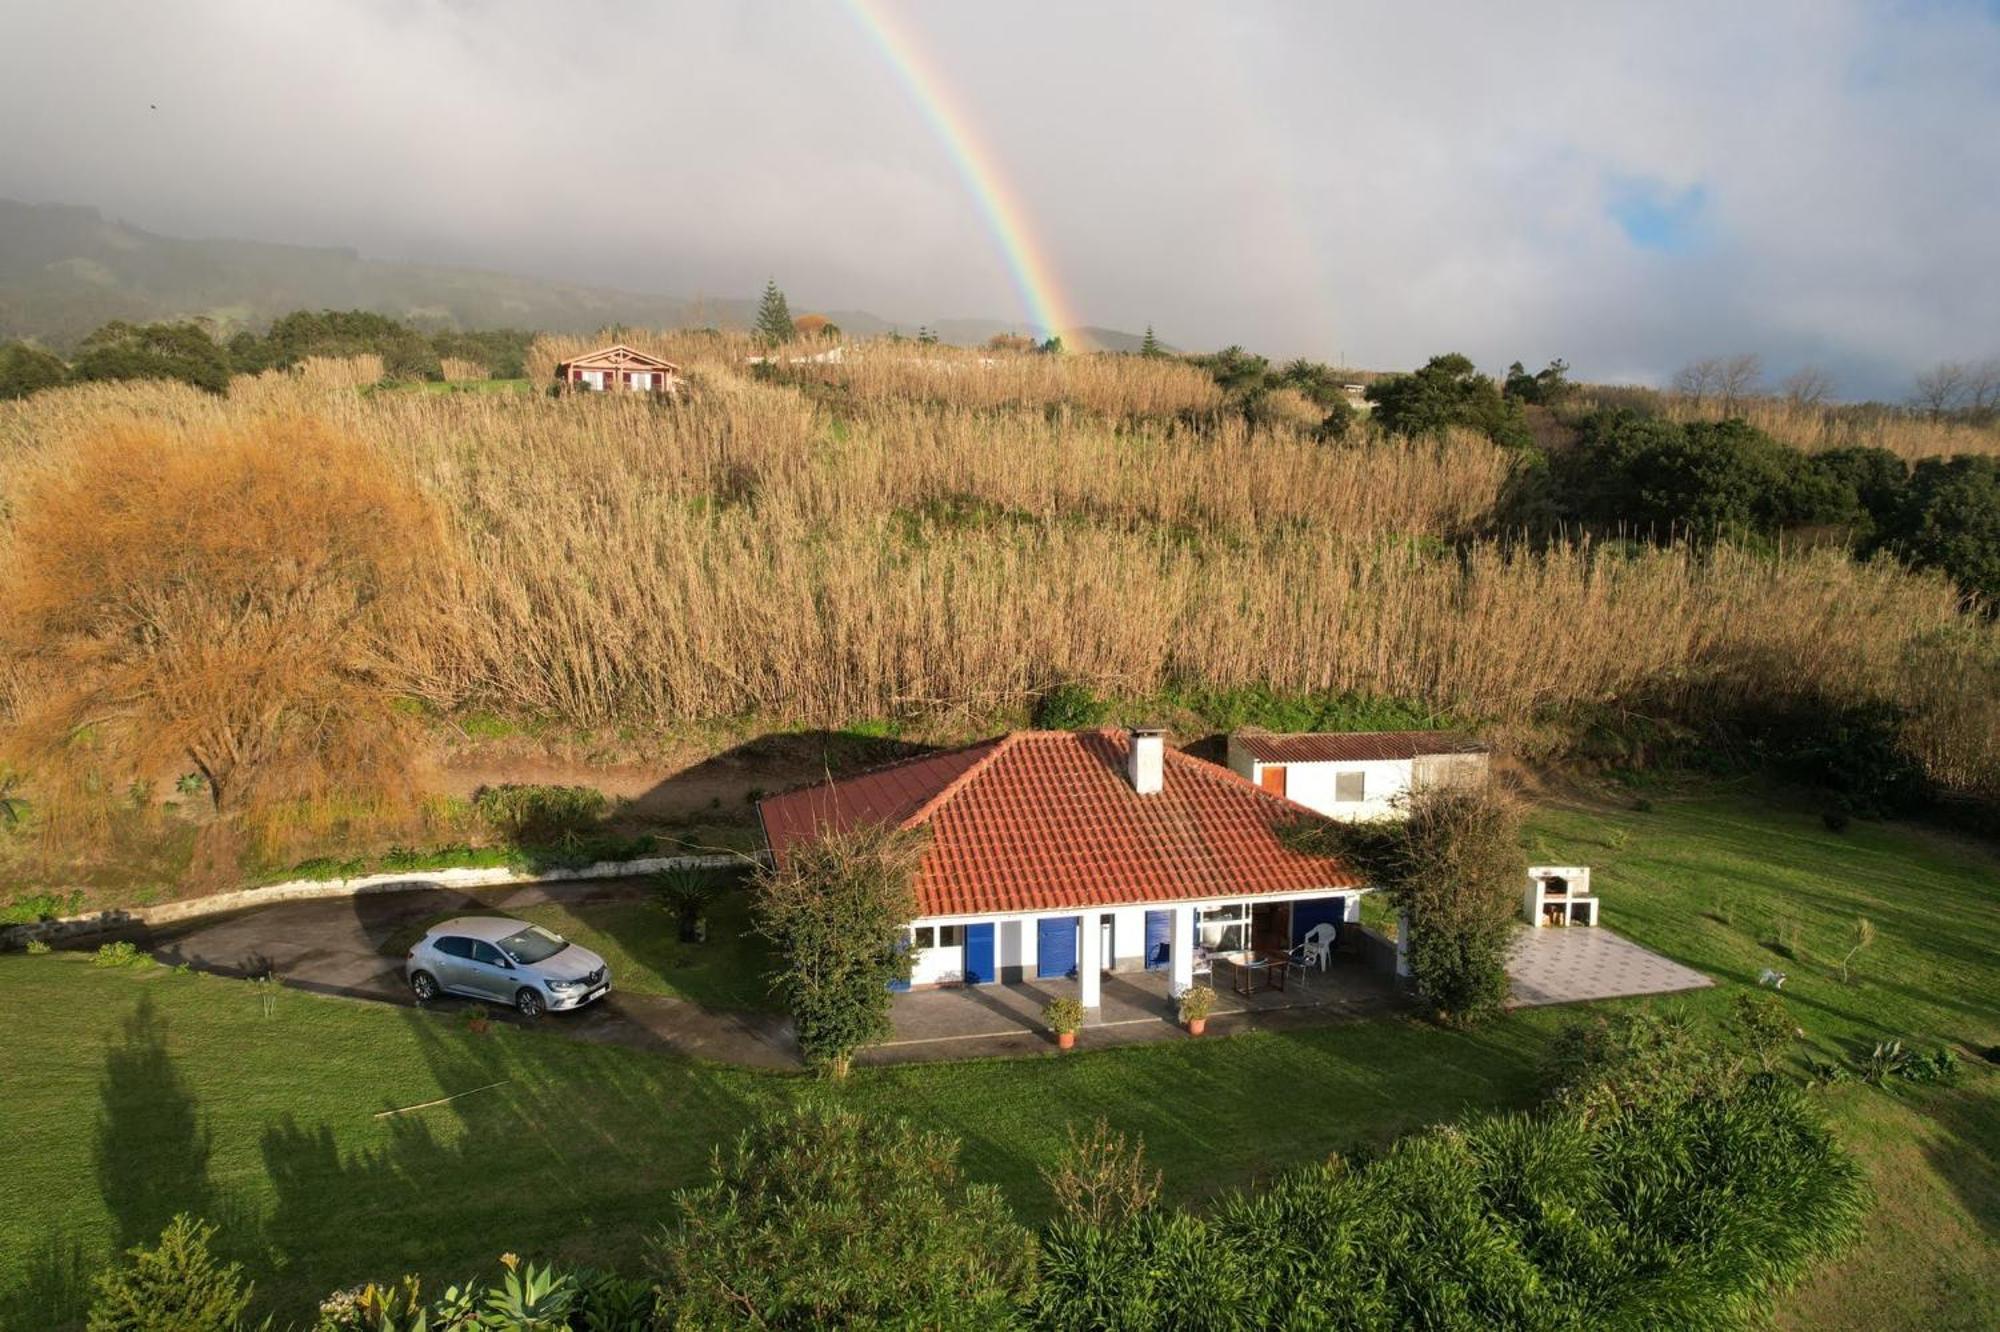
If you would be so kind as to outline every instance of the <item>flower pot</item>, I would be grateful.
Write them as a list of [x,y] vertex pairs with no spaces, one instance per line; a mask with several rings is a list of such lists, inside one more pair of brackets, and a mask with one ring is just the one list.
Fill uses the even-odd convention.
[[1065,1031],[1057,1034],[1059,1048],[1066,1050],[1074,1048],[1077,1034],[1073,1031]]
[[1191,1036],[1199,1036],[1204,1033],[1206,1025],[1206,1017],[1188,1020],[1187,1029]]

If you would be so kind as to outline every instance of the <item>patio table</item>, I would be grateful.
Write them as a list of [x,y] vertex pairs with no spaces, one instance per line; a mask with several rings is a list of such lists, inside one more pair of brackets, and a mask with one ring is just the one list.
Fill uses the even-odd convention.
[[1285,990],[1290,961],[1284,954],[1263,953],[1259,954],[1238,954],[1233,959],[1233,989],[1247,997],[1262,989]]

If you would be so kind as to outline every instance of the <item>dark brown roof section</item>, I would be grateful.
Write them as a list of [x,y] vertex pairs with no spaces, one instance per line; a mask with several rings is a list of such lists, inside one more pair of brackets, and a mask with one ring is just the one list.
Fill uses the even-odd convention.
[[1231,739],[1259,761],[1272,763],[1309,762],[1349,762],[1407,760],[1429,755],[1486,753],[1486,746],[1460,731],[1414,731],[1330,733],[1275,733],[1251,729],[1236,732]]

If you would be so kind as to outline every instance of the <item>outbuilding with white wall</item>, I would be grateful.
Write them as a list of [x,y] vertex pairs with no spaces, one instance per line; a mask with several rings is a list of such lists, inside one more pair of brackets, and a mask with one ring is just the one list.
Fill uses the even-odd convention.
[[1410,791],[1429,785],[1479,780],[1488,772],[1489,754],[1485,747],[1462,733],[1447,731],[1320,733],[1279,733],[1245,728],[1229,735],[1227,757],[1229,768],[1262,789],[1331,818],[1354,821],[1398,816]]

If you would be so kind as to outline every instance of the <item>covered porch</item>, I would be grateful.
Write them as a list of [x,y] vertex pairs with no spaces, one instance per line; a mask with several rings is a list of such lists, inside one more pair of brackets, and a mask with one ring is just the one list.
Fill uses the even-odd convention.
[[[890,1063],[1042,1053],[1056,1048],[1041,1016],[1044,1006],[1057,997],[1083,998],[1083,982],[1076,977],[1035,978],[1009,982],[918,990],[897,995],[893,1008],[894,1036],[862,1053],[862,1063]],[[1292,972],[1283,989],[1259,988],[1246,995],[1235,989],[1227,962],[1218,962],[1213,982],[1217,995],[1207,1039],[1244,1030],[1324,1024],[1396,1011],[1406,1005],[1392,977],[1361,951],[1336,953],[1326,970],[1308,969]],[[1078,1046],[1090,1049],[1190,1038],[1177,1021],[1172,972],[1162,969],[1106,972],[1097,977],[1095,1005],[1087,1007]]]

